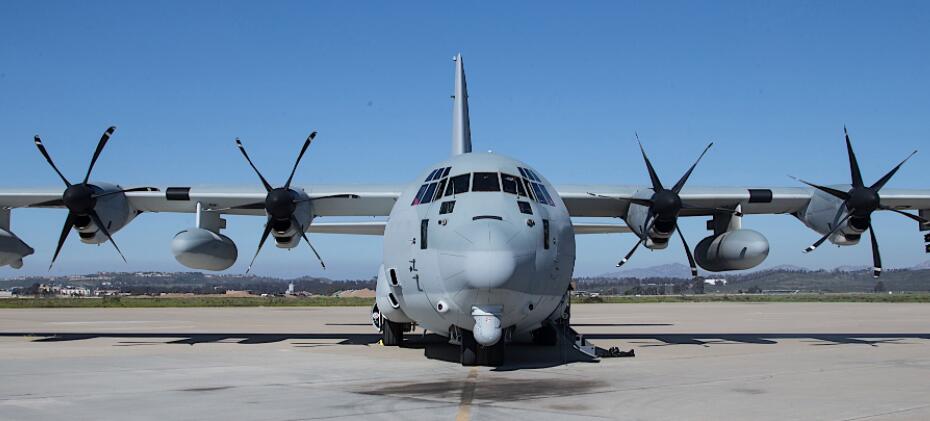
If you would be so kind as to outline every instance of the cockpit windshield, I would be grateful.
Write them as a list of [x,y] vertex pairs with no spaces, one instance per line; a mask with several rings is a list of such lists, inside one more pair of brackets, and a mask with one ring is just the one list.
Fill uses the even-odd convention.
[[420,188],[411,205],[417,205],[437,201],[443,197],[458,195],[470,192],[502,192],[530,199],[546,205],[555,206],[555,203],[542,181],[534,172],[526,168],[518,167],[521,176],[495,172],[481,172],[461,174],[450,177],[451,167],[446,167],[433,170],[426,178],[425,182]]

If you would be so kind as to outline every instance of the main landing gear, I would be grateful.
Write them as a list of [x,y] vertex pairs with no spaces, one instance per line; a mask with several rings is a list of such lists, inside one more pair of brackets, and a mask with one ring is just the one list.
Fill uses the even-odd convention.
[[377,304],[372,308],[371,318],[373,326],[381,332],[382,336],[382,345],[387,346],[399,346],[403,344],[405,332],[409,332],[413,330],[413,325],[409,323],[403,323],[393,322],[383,317],[378,309]]
[[503,365],[505,357],[505,344],[503,338],[495,344],[491,346],[482,346],[475,340],[473,332],[463,329],[456,329],[460,346],[460,361],[463,366],[474,366],[478,365],[495,367]]

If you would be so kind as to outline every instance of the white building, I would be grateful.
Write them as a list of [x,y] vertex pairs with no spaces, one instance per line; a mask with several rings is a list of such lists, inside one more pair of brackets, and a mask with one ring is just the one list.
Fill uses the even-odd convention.
[[81,287],[75,287],[68,286],[62,287],[59,291],[59,295],[70,296],[90,296],[91,291],[87,288]]

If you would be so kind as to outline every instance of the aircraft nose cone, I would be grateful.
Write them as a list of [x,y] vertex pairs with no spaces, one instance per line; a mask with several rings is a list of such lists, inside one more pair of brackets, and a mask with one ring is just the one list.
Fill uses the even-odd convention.
[[510,250],[510,243],[515,234],[506,222],[496,221],[487,221],[473,228],[473,233],[470,237],[471,241],[471,249],[465,253],[465,266],[464,274],[470,287],[475,288],[499,288],[504,286],[515,274],[517,267],[517,260],[514,250]]
[[512,278],[516,271],[516,258],[512,252],[496,250],[498,251],[474,251],[467,253],[465,261],[465,269],[464,274],[469,286],[478,289],[486,289],[501,288]]

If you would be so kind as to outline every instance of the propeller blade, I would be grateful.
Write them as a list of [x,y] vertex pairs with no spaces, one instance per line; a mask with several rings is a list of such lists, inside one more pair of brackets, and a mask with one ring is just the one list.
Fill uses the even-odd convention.
[[235,139],[238,148],[247,161],[256,173],[260,179],[267,192],[273,191],[273,188],[267,181],[260,172],[254,164],[248,155],[242,143],[239,138]]
[[828,187],[815,184],[793,176],[788,176],[797,181],[824,192],[842,200],[848,200],[850,197],[850,193]]
[[915,150],[907,157],[885,175],[870,187],[871,190],[878,192],[889,181],[905,162],[906,162],[918,152]]
[[734,209],[730,209],[717,207],[711,208],[695,207],[685,204],[684,203],[682,208],[687,210],[703,212],[712,213],[728,213],[738,217],[745,216],[742,212]]
[[154,187],[139,187],[137,188],[125,189],[114,191],[97,194],[91,196],[95,199],[107,196],[121,193],[140,192],[155,192],[160,190]]
[[323,260],[320,255],[310,241],[306,235],[304,227],[300,224],[296,218],[292,216],[291,223],[298,227],[300,231],[302,237],[311,249],[320,263],[323,269],[325,270],[326,266]]
[[66,186],[70,187],[71,183],[67,180],[55,164],[47,151],[44,146],[39,136],[37,134],[34,138],[35,145],[43,156],[53,169],[60,177]]
[[635,136],[641,150],[642,155],[646,165],[654,191],[665,190],[651,162],[647,156],[643,146],[638,137],[638,133],[635,133]]
[[649,199],[635,198],[625,198],[613,197],[594,193],[588,192],[587,194],[591,196],[605,199],[609,199],[632,203],[643,206],[650,207],[653,205],[653,201]]
[[627,263],[632,256],[638,248],[643,242],[643,239],[639,239],[639,240],[634,246],[624,257],[621,261],[617,263],[616,267],[620,267]]
[[694,258],[690,248],[683,234],[680,229],[680,227],[676,226],[676,230],[678,233],[684,247],[691,271],[692,277],[697,277],[698,275],[697,266]]
[[272,229],[271,219],[269,218],[266,224],[258,246],[254,256],[247,269],[245,273],[249,273],[260,251],[267,239]]
[[43,202],[36,203],[28,205],[28,207],[63,207],[65,206],[62,199],[58,198],[60,199],[55,199]]
[[861,173],[858,162],[852,147],[850,139],[848,133],[847,129],[844,125],[844,132],[851,173],[852,185],[854,187],[864,187],[864,185]]
[[853,210],[850,209],[846,216],[841,219],[827,234],[822,237],[816,242],[804,250],[805,253],[808,253],[814,250],[818,247],[839,229],[853,214]]
[[58,241],[53,257],[49,266],[50,271],[59,255],[64,244],[74,224],[75,219],[76,219],[75,215],[69,212],[64,223],[61,234]]
[[109,241],[114,247],[124,262],[124,263],[128,263],[125,257],[113,239],[111,235],[95,210],[90,210],[89,215],[97,226],[100,231],[106,236]]
[[87,184],[90,176],[97,160],[108,141],[114,132],[116,128],[115,126],[111,126],[104,132],[96,148],[87,172],[83,181],[83,184]]
[[878,278],[881,274],[882,270],[882,266],[880,253],[879,248],[875,234],[875,232],[870,221],[869,228],[873,259],[873,277]]
[[888,206],[881,206],[880,209],[882,210],[894,212],[901,215],[905,216],[921,224],[930,224],[930,221],[927,220],[919,216],[915,215],[896,209],[892,208]]
[[219,208],[207,209],[207,211],[214,212],[223,212],[231,210],[265,210],[265,202],[256,202],[243,205],[231,206],[233,207]]
[[361,196],[354,194],[334,194],[336,195],[331,195],[315,197],[309,197],[293,201],[296,203],[300,203],[319,200],[328,199],[342,198],[353,199],[357,199]]
[[681,178],[677,183],[673,186],[672,191],[676,193],[680,193],[685,184],[700,161],[706,153],[713,145],[712,141],[711,143],[707,145],[707,146],[694,163]]
[[291,173],[284,187],[285,189],[289,189],[297,168],[303,156],[317,134],[314,130],[308,137],[305,141],[297,158]]

